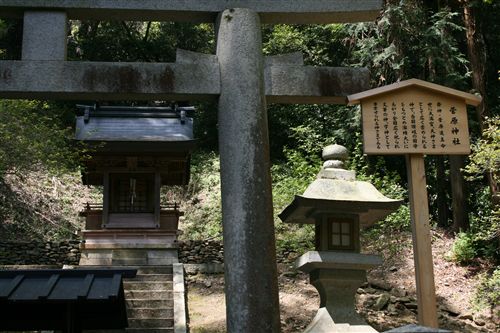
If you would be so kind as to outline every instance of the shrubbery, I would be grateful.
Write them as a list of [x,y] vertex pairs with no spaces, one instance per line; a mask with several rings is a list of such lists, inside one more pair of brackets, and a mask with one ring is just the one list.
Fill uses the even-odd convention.
[[481,307],[485,306],[489,306],[494,311],[497,318],[500,318],[500,268],[496,268],[491,275],[485,275],[482,279],[476,293],[474,300],[477,306]]

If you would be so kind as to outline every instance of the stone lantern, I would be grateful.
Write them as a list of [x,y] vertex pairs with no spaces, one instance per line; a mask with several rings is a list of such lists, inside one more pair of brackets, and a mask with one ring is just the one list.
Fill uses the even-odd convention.
[[360,229],[372,225],[397,209],[401,205],[401,200],[395,200],[385,197],[371,183],[355,180],[355,171],[344,170],[344,162],[348,156],[346,148],[339,145],[332,145],[324,148],[322,156],[325,162],[317,178],[306,190],[302,196],[297,195],[291,204],[284,209],[279,216],[286,223],[315,224],[315,251],[310,251],[298,258],[296,264],[298,269],[310,274],[310,281],[320,293],[321,306],[316,316],[305,332],[375,332],[355,310],[355,294],[360,285],[366,281],[366,271],[383,263],[380,256],[360,253]]

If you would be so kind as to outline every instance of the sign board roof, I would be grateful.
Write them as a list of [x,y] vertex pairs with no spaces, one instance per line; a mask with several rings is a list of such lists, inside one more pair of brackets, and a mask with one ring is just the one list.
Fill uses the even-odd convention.
[[408,80],[402,81],[392,84],[380,87],[348,96],[349,104],[357,104],[367,98],[377,96],[388,93],[391,93],[407,87],[419,87],[425,90],[428,90],[437,94],[444,95],[448,95],[451,97],[458,99],[463,99],[466,104],[476,106],[480,104],[482,100],[482,98],[478,96],[440,85],[417,79],[410,79]]

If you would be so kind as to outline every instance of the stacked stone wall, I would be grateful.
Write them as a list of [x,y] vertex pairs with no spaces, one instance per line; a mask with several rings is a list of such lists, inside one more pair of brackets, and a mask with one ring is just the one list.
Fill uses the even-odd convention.
[[[186,241],[179,241],[179,261],[183,263],[190,264],[219,263],[224,263],[224,250],[222,241],[214,240],[188,240]],[[294,262],[296,258],[300,256],[303,253],[297,253],[296,251],[287,249],[282,249],[277,251],[277,263],[290,263]]]
[[8,242],[0,241],[0,265],[77,265],[80,259],[80,248],[79,250],[80,241],[76,240],[70,240],[72,241],[50,242]]
[[[0,265],[77,265],[80,259],[80,241],[76,240],[53,242],[10,242],[0,241]],[[189,264],[199,264],[210,263],[221,264],[225,261],[223,257],[224,251],[222,241],[214,240],[189,240],[185,241],[179,241],[179,262]],[[277,259],[278,263],[291,263],[301,254],[291,250],[284,249],[277,252]]]

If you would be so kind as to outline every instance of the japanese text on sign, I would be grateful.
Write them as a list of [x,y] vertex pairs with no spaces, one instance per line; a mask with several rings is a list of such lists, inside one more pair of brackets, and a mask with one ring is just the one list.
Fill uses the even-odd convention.
[[466,108],[464,103],[457,102],[447,97],[442,98],[430,96],[393,96],[387,95],[382,98],[367,99],[362,102],[363,117],[364,145],[365,153],[390,154],[422,153],[427,154],[466,154],[470,152]]

